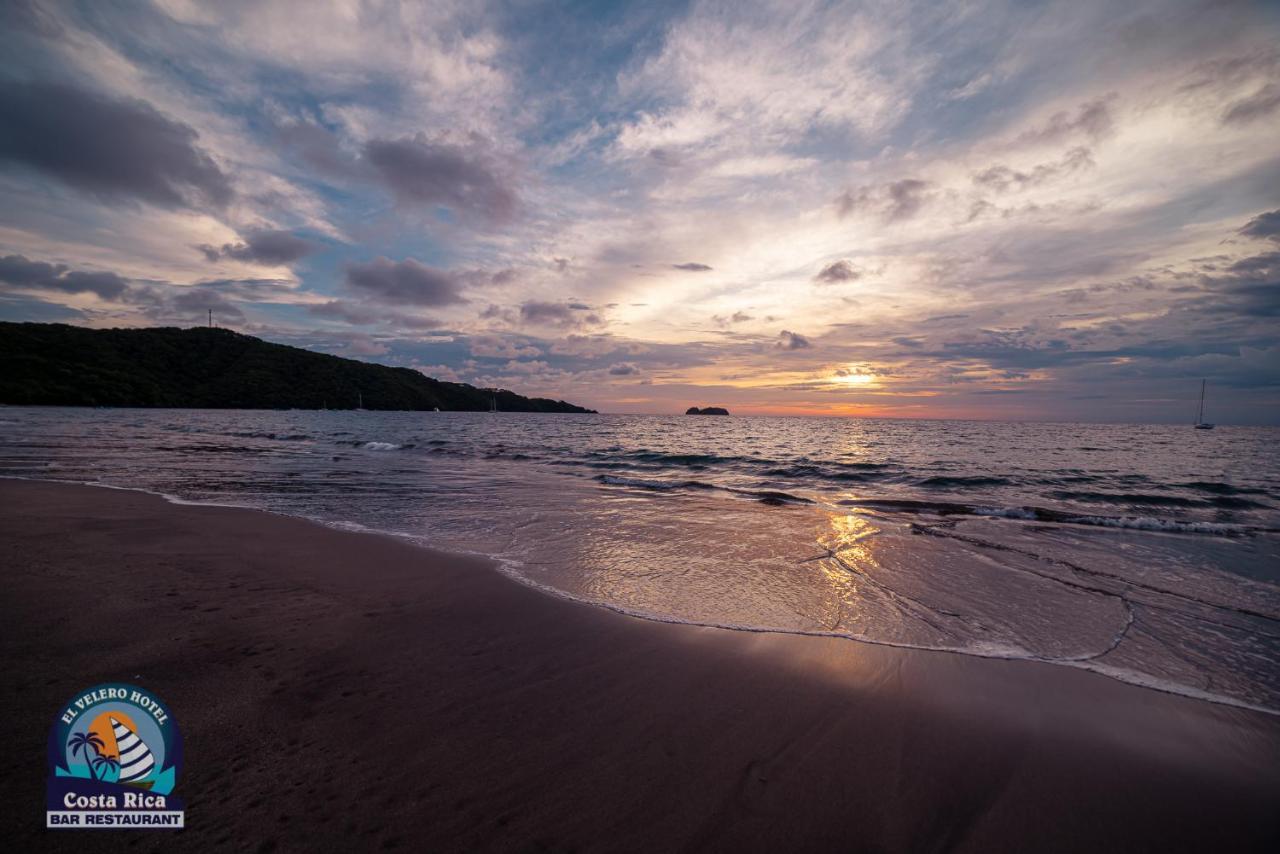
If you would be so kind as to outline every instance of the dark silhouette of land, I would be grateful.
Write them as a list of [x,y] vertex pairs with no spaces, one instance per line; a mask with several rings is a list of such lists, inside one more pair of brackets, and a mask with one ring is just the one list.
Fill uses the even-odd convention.
[[715,415],[726,416],[730,414],[727,409],[720,407],[711,407],[699,408],[695,406],[687,409],[685,415]]
[[489,411],[493,400],[503,412],[588,413],[594,411],[550,398],[528,398],[507,390],[491,390],[430,378],[415,370],[383,366],[272,343],[224,329],[192,328],[91,329],[67,325],[0,322],[0,404],[21,405],[266,409],[331,409]]

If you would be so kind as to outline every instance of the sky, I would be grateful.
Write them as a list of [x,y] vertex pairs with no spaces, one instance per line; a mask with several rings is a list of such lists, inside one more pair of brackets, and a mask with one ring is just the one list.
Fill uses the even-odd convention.
[[1225,423],[1280,424],[1280,4],[1255,2],[646,2],[153,2],[7,2],[0,6],[0,319],[115,327],[206,323],[313,350],[421,370],[430,376],[560,398],[608,412],[663,413],[714,404],[745,414],[1175,422],[1193,421],[1201,379],[1209,381],[1209,418]]

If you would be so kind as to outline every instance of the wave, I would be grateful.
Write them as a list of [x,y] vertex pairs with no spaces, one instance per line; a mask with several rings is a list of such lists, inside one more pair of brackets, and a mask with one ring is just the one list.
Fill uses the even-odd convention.
[[1205,498],[1191,498],[1174,495],[1139,493],[1118,493],[1075,491],[1053,491],[1048,494],[1054,498],[1085,503],[1106,503],[1190,508],[1201,507],[1213,507],[1227,509],[1270,509],[1268,504],[1226,493],[1217,493]]
[[811,504],[815,503],[810,499],[784,492],[772,490],[757,490],[729,487],[724,487],[698,480],[660,480],[611,475],[596,475],[596,480],[607,485],[622,486],[664,492],[669,492],[681,490],[717,490],[754,499],[766,504],[774,505],[789,504]]
[[810,464],[798,464],[787,466],[776,466],[760,472],[761,476],[801,480],[823,480],[843,482],[872,482],[884,479],[890,475],[882,470],[888,467],[873,464],[850,466],[851,471],[834,470],[828,467]]
[[958,515],[1005,518],[1013,520],[1068,524],[1174,533],[1232,536],[1268,531],[1269,529],[1229,523],[1160,518],[1147,516],[1111,516],[1077,513],[1034,506],[988,506],[949,502],[884,499],[846,499],[836,503],[844,506],[861,507],[888,512],[922,513],[945,516]]
[[1014,485],[1014,482],[1006,478],[991,476],[932,476],[918,481],[915,485],[926,488],[982,487]]

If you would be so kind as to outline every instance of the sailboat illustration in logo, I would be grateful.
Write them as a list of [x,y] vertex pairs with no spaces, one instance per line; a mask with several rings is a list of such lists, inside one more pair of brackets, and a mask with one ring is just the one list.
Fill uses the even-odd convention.
[[46,827],[62,829],[181,829],[185,823],[183,803],[174,792],[182,759],[182,740],[168,707],[147,689],[122,683],[105,683],[81,692],[66,702],[52,725],[48,745],[49,775],[47,779]]
[[116,740],[120,764],[118,782],[125,784],[142,782],[155,766],[154,757],[147,746],[138,735],[125,724],[114,717],[108,717]]

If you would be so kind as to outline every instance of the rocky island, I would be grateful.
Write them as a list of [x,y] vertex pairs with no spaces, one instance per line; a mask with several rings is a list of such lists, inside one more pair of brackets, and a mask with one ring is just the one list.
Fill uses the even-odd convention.
[[709,407],[699,408],[695,406],[687,409],[685,415],[712,415],[727,416],[731,413],[726,409],[721,407]]

